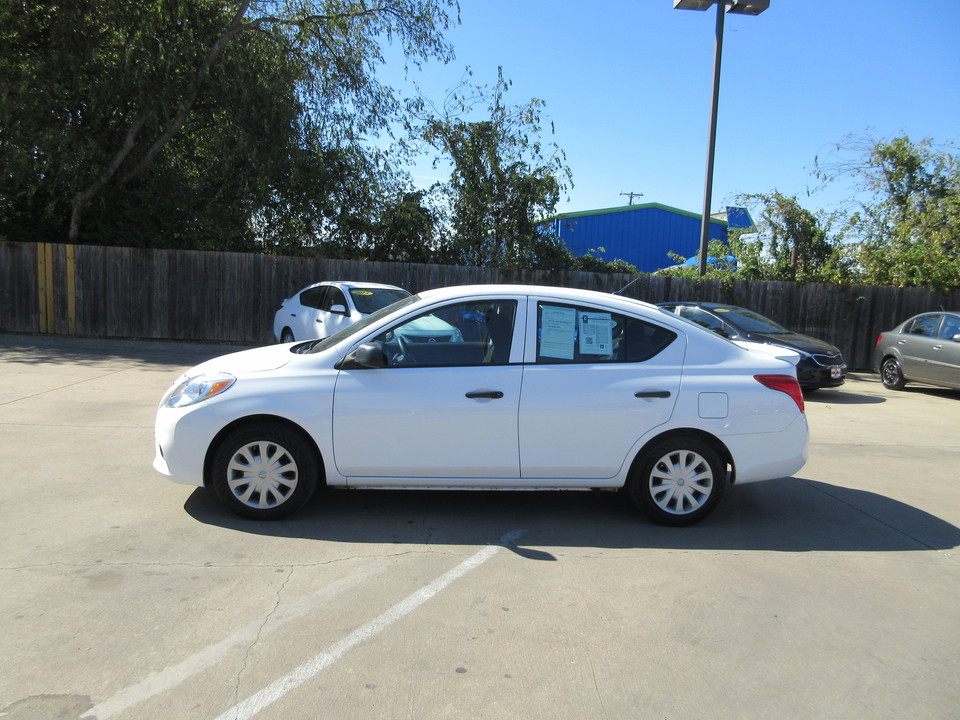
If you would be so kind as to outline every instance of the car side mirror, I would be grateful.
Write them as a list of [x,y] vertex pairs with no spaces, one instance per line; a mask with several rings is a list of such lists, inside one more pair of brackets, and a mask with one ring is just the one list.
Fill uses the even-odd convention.
[[956,334],[952,337],[952,341],[955,342],[960,342],[960,334]]
[[352,351],[337,365],[337,369],[343,370],[354,369],[378,369],[386,366],[386,357],[381,343],[377,341],[363,344]]
[[339,304],[335,304],[330,307],[329,313],[345,315],[347,314],[347,309],[345,305]]

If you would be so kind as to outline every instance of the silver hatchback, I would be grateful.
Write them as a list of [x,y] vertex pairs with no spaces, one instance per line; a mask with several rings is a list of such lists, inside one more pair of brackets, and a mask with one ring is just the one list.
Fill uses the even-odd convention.
[[907,382],[918,382],[960,390],[960,311],[946,312],[932,312],[916,315],[893,329],[882,333],[877,338],[873,356],[873,368],[879,373],[884,386],[893,390],[902,390]]

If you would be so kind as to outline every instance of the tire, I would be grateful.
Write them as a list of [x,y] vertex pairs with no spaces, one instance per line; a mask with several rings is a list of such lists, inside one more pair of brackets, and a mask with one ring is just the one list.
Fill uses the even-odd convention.
[[312,497],[316,488],[319,471],[319,463],[314,450],[308,440],[298,432],[275,423],[265,423],[238,429],[226,436],[216,449],[211,469],[211,485],[219,501],[230,510],[243,517],[259,520],[277,519],[291,514],[302,508]]
[[280,342],[283,344],[294,342],[295,338],[292,332],[289,328],[284,328],[281,334]]
[[893,357],[888,357],[883,360],[880,370],[880,374],[882,383],[887,389],[894,390],[902,390],[907,382],[902,373],[899,361]]
[[627,487],[628,495],[634,504],[656,523],[671,526],[685,526],[701,521],[717,507],[723,495],[727,482],[726,465],[713,447],[695,437],[679,436],[658,441],[648,448],[631,473]]

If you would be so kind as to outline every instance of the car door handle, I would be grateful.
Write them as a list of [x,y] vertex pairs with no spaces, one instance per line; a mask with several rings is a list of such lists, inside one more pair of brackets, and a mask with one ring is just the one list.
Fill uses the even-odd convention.
[[661,390],[659,391],[640,391],[635,393],[635,397],[640,398],[669,398],[671,395],[670,391]]
[[475,391],[471,392],[467,392],[466,397],[470,399],[500,399],[504,397],[504,393],[500,391]]

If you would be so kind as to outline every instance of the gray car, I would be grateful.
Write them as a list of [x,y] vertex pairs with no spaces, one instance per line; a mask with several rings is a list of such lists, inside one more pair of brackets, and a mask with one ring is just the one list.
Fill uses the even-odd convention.
[[884,386],[893,390],[902,390],[907,382],[918,382],[960,390],[960,311],[922,313],[913,317],[891,330],[881,333],[877,339],[873,356],[873,368],[879,373]]

